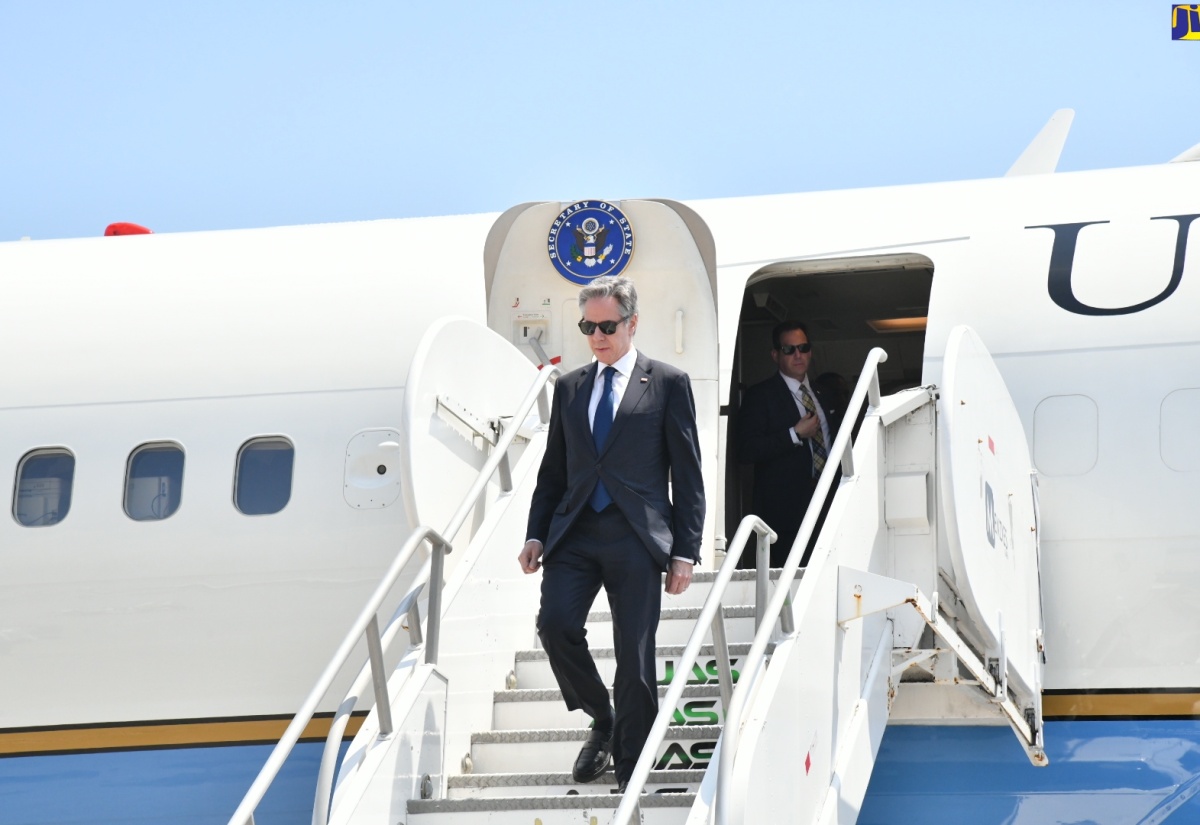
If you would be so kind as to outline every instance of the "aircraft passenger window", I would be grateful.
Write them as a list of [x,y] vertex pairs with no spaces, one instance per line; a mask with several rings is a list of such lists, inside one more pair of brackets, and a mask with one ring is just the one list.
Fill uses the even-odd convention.
[[1200,388],[1184,388],[1173,391],[1164,398],[1160,406],[1160,455],[1163,462],[1172,470],[1183,472],[1200,470],[1200,436],[1195,425],[1200,407]]
[[1045,476],[1074,476],[1086,474],[1095,466],[1098,458],[1099,432],[1099,419],[1098,406],[1094,400],[1084,395],[1063,395],[1044,398],[1035,408],[1034,415],[1032,451],[1035,466]]
[[234,495],[235,505],[240,512],[247,515],[260,515],[271,514],[281,511],[290,499],[294,458],[294,447],[288,439],[281,437],[265,437],[253,439],[242,446],[237,458]]
[[169,517],[178,509],[181,499],[184,453],[179,445],[171,443],[153,443],[140,446],[131,453],[128,464],[125,494],[125,511],[134,520],[161,520]]
[[18,467],[13,513],[18,523],[27,527],[51,526],[58,523],[66,517],[70,509],[75,461],[73,454],[62,448],[37,450],[27,454],[21,461]]

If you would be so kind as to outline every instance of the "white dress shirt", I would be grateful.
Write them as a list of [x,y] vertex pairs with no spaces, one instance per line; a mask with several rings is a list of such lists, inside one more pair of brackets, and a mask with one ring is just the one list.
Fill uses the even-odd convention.
[[[832,443],[828,423],[821,405],[806,376],[802,382],[785,375],[781,372],[780,374],[792,395],[801,418],[808,412],[803,405],[801,397],[800,386],[806,387],[812,399],[827,450],[831,447]],[[795,431],[794,426],[789,428],[789,433],[793,443],[798,445],[802,442]]]
[[[612,366],[617,370],[612,379],[613,403],[612,407],[614,419],[636,363],[637,353],[635,348],[631,346],[628,352],[615,362]],[[589,426],[594,427],[595,413],[599,403],[604,386],[603,373],[607,365],[597,363],[598,369],[591,396],[588,412]]]

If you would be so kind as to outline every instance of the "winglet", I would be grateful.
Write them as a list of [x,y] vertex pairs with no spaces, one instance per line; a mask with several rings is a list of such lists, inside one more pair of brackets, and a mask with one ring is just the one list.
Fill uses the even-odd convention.
[[1053,114],[1050,119],[1007,172],[1005,176],[1012,176],[1054,173],[1075,114],[1073,109],[1060,109]]
[[1200,144],[1197,144],[1169,161],[1173,163],[1178,162],[1200,161]]

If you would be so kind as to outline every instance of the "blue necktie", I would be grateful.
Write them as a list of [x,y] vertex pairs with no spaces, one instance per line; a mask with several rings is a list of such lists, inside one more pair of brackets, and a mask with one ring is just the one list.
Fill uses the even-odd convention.
[[[616,371],[614,367],[609,366],[604,369],[604,384],[594,416],[592,430],[597,453],[601,451],[612,426],[613,420],[613,392],[612,383]],[[600,512],[610,504],[613,500],[602,481],[598,481],[589,501],[590,505],[595,511]]]

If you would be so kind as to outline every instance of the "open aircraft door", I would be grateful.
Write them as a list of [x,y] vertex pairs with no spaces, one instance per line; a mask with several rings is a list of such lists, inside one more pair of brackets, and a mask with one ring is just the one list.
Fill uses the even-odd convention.
[[940,416],[939,467],[944,540],[938,552],[940,578],[951,586],[952,597],[942,592],[940,608],[957,620],[958,631],[979,648],[997,682],[997,699],[1010,698],[1023,712],[1028,731],[1014,724],[1030,749],[1041,750],[1041,694],[1044,664],[1042,613],[1041,609],[1036,478],[1021,421],[1000,373],[975,331],[962,325],[951,330],[944,361]]
[[[491,330],[468,318],[450,317],[437,320],[424,335],[414,355],[405,392],[401,431],[398,435],[403,499],[411,525],[424,524],[441,531],[449,522],[507,427],[516,426],[523,430],[536,425],[536,412],[526,421],[510,421],[538,374],[528,361]],[[445,536],[457,548],[463,548],[488,511],[487,501],[501,495],[501,478],[492,478],[488,493],[479,500],[470,518],[455,536]],[[360,461],[362,478],[374,481],[384,464],[377,468],[372,453]],[[518,459],[526,442],[523,431],[514,444],[511,461]],[[462,554],[450,558],[454,565]]]

